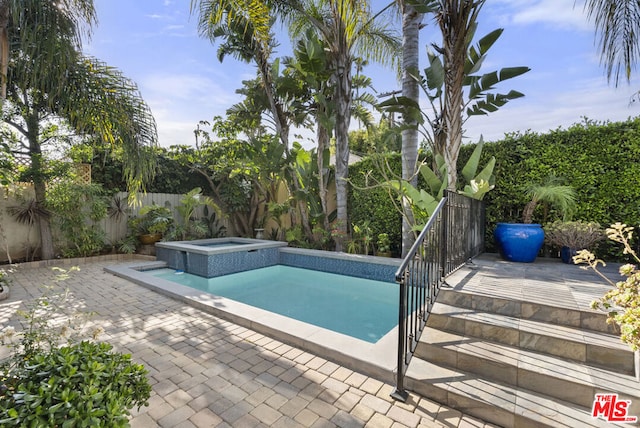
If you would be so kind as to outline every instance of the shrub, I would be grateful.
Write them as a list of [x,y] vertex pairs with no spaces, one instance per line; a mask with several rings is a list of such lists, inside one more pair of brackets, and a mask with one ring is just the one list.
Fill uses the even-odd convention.
[[603,240],[605,236],[602,229],[598,223],[594,222],[572,221],[565,222],[560,220],[555,221],[555,222],[545,225],[544,229],[547,240],[558,247],[567,247],[575,250],[588,249],[592,248],[595,244]]
[[61,426],[128,427],[128,409],[137,406],[148,405],[151,388],[146,378],[147,372],[143,366],[132,362],[130,355],[113,352],[111,344],[82,341],[76,344],[53,349],[49,352],[38,352],[28,359],[17,362],[13,365],[3,367],[0,382],[0,426]]
[[[402,216],[395,206],[388,189],[379,186],[375,187],[375,184],[386,180],[378,172],[379,162],[373,157],[369,157],[349,167],[350,181],[359,189],[350,188],[349,201],[349,214],[351,222],[355,224],[361,224],[368,221],[371,229],[372,236],[376,236],[382,233],[388,233],[390,240],[390,246],[393,253],[400,254],[402,243]],[[401,174],[401,159],[399,154],[385,155],[386,160],[391,168],[399,175]]]
[[[497,222],[517,222],[522,216],[522,208],[526,203],[526,183],[540,182],[550,175],[565,178],[565,183],[576,190],[576,208],[571,218],[603,224],[610,224],[619,221],[629,224],[640,224],[640,213],[637,202],[640,198],[640,163],[636,162],[640,154],[640,119],[636,118],[625,122],[609,123],[597,123],[587,120],[583,123],[541,134],[529,132],[510,134],[500,141],[485,144],[482,159],[496,156],[496,188],[485,197],[487,208],[487,251],[495,251],[492,234]],[[626,260],[619,247],[606,241],[598,246],[598,256],[607,259]],[[548,214],[549,222],[563,217],[559,210],[550,210]],[[463,163],[471,148],[466,146],[461,150],[459,163]],[[542,211],[539,207],[534,214],[534,221],[542,219]]]
[[[84,332],[86,318],[89,314],[77,311],[68,288],[60,288],[59,283],[69,278],[70,271],[54,268],[59,272],[54,283],[45,288],[42,296],[27,304],[28,310],[18,312],[25,319],[24,330],[16,333],[12,327],[6,327],[0,334],[0,343],[9,347],[12,351],[8,358],[0,362],[0,426],[40,427],[44,426],[59,427],[91,426],[96,427],[128,427],[129,408],[146,404],[152,390],[146,377],[147,373],[143,366],[132,362],[130,355],[114,352],[110,344],[80,340]],[[90,334],[94,341],[100,331],[99,327]]]
[[[600,300],[592,302],[592,309],[602,309],[608,313],[607,323],[616,323],[620,328],[621,340],[628,345],[632,350],[637,351],[640,347],[640,271],[636,265],[626,264],[620,267],[620,274],[627,278],[623,281],[615,283],[609,279],[598,270],[598,265],[606,265],[601,259],[597,259],[592,253],[586,250],[582,250],[573,258],[576,264],[584,263],[588,265],[614,288],[606,293]],[[624,253],[630,255],[639,264],[640,259],[635,251],[631,248],[630,243],[633,233],[633,228],[621,223],[616,223],[606,230],[607,237],[612,241],[623,244]]]

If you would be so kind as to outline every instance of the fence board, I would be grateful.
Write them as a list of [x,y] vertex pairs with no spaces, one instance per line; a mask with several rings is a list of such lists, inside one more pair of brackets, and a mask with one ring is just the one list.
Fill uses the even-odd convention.
[[[0,233],[0,261],[8,262],[7,250],[13,260],[25,257],[25,245],[35,248],[40,248],[40,238],[36,227],[29,228],[16,222],[7,212],[7,208],[20,203],[15,197],[5,194],[0,200],[0,218],[2,229]],[[127,225],[128,218],[137,215],[143,206],[154,204],[171,208],[175,220],[180,218],[176,208],[178,206],[183,195],[162,193],[138,193],[137,202],[134,206],[127,206],[127,215],[121,218],[108,217],[102,220],[98,224],[106,234],[106,244],[112,245],[125,238],[128,232]],[[126,203],[129,194],[125,192],[121,192],[113,196],[121,198]],[[195,215],[203,216],[203,209],[199,208]],[[228,222],[221,218],[220,222],[228,228]]]

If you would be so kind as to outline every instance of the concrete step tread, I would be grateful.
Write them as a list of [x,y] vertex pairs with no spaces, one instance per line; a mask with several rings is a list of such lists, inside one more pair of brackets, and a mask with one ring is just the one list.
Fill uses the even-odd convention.
[[[429,345],[459,353],[479,360],[478,365],[479,369],[485,370],[492,365],[510,366],[533,373],[593,387],[605,391],[613,391],[631,397],[637,397],[640,401],[640,384],[634,376],[629,375],[602,368],[586,366],[585,364],[565,359],[552,355],[537,352],[504,344],[481,340],[451,332],[425,327],[420,340],[421,344]],[[457,359],[450,359],[445,363],[450,367],[456,364]],[[415,356],[420,357],[427,357],[421,354],[420,344]]]
[[626,352],[632,353],[628,346],[622,343],[618,336],[610,334],[581,329],[580,328],[546,323],[541,321],[529,320],[506,315],[486,312],[481,312],[471,309],[448,305],[437,301],[432,310],[432,315],[440,315],[485,324],[496,327],[534,334],[543,336],[547,336],[572,342],[596,345]]
[[473,374],[440,366],[414,357],[408,370],[405,383],[410,390],[461,411],[489,422],[504,426],[532,427],[537,426],[560,427],[597,427],[628,426],[609,423],[601,419],[592,419],[590,409],[570,404],[516,387],[494,382]]

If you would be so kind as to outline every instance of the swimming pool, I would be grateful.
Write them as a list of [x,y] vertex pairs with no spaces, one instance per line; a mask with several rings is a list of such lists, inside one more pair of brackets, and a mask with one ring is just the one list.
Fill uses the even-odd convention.
[[281,265],[267,267],[213,278],[205,278],[169,269],[150,270],[147,274],[230,299],[366,341],[374,344],[397,325],[398,309],[398,290],[396,284]]
[[[353,336],[348,332],[340,332],[297,319],[197,288],[166,279],[162,275],[154,276],[152,272],[167,268],[170,260],[181,258],[169,252],[166,260],[162,261],[121,264],[106,267],[105,271],[126,279],[165,295],[184,302],[193,307],[207,312],[267,336],[381,380],[392,382],[396,366],[397,330],[397,310],[394,314],[391,329],[384,333],[385,327],[368,340]],[[381,282],[394,289],[395,273],[402,260],[323,251],[291,248],[273,243],[275,247],[268,247],[251,250],[242,249],[243,244],[230,248],[219,248],[223,253],[210,255],[200,261],[201,267],[194,264],[195,269],[208,267],[209,273],[228,272],[216,276],[230,276],[252,263],[260,277],[264,275],[262,268],[280,265],[299,269],[294,276],[305,277],[321,273],[336,274],[320,281],[324,287],[340,277],[357,278]],[[175,275],[176,268],[163,272],[173,277],[189,277],[189,275]],[[377,319],[378,311],[373,307],[356,312],[369,312]],[[398,296],[396,287],[390,299],[391,303],[397,305]],[[282,302],[287,302],[286,298],[277,298]],[[208,281],[205,277],[197,281]]]

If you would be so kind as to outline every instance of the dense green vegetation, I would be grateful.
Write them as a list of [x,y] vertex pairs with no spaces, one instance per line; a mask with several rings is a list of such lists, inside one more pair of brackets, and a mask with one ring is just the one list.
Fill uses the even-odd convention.
[[[637,161],[640,154],[640,119],[631,119],[625,122],[607,123],[584,122],[565,129],[560,129],[547,133],[526,132],[507,135],[503,140],[485,143],[481,163],[487,162],[494,155],[496,159],[495,173],[496,187],[485,196],[487,208],[487,250],[495,251],[492,235],[496,222],[520,222],[523,208],[527,202],[526,189],[533,184],[540,184],[550,176],[554,176],[577,191],[577,205],[572,217],[576,220],[594,221],[606,226],[618,221],[637,226],[640,222],[640,165]],[[389,199],[387,192],[380,188],[367,190],[359,189],[352,192],[350,199],[353,224],[370,218],[373,231],[385,230],[390,233],[393,248],[396,253],[399,247],[400,216]],[[375,171],[377,164],[369,158],[353,166],[350,172],[352,183],[364,188],[366,172]],[[544,206],[539,206],[534,214],[534,222],[553,221],[562,217],[560,212],[549,211],[545,219]],[[463,145],[460,156],[460,165],[464,164],[476,145]],[[617,253],[610,245],[602,244],[598,253],[604,257],[614,257]],[[399,155],[392,155],[389,163],[399,175]]]
[[[595,221],[605,226],[619,221],[636,226],[640,223],[640,165],[637,161],[640,150],[640,118],[624,122],[600,124],[588,121],[573,126],[568,129],[560,129],[544,134],[529,133],[508,135],[504,140],[485,145],[484,156],[495,156],[497,160],[496,171],[496,188],[486,196],[488,231],[492,231],[497,221],[517,221],[526,202],[524,190],[526,186],[539,183],[549,176],[556,176],[576,190],[577,204],[573,218],[577,220]],[[534,215],[534,221],[543,222],[542,207]],[[547,220],[552,221],[558,218],[559,214],[551,212]]]

